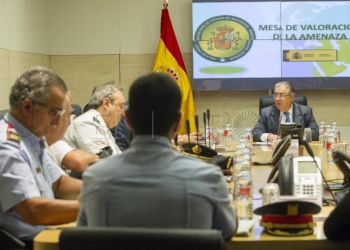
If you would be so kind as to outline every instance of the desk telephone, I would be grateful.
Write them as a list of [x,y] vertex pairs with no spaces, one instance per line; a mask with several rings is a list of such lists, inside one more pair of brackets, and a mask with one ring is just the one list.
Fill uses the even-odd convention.
[[[279,162],[274,167],[270,174],[267,182],[273,182],[279,184],[280,192],[280,201],[289,200],[300,200],[312,202],[322,206],[323,187],[322,182],[323,184],[322,176],[314,161],[312,157],[307,156],[293,157],[291,154],[281,158]],[[314,157],[320,169],[321,167],[321,160],[319,157]]]

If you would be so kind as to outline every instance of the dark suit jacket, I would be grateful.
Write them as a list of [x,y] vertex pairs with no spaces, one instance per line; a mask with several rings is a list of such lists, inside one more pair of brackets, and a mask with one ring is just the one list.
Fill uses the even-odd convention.
[[[252,131],[254,141],[261,141],[260,138],[263,133],[267,133],[278,134],[279,132],[280,116],[280,112],[275,105],[271,105],[273,106],[266,107],[262,109],[258,122]],[[293,123],[300,124],[305,128],[311,128],[312,132],[312,140],[317,141],[319,140],[319,128],[313,115],[312,110],[310,107],[293,103]]]
[[123,151],[127,149],[130,145],[131,141],[133,137],[131,130],[128,127],[126,123],[126,121],[124,115],[118,124],[118,125],[110,129],[111,132],[115,139],[115,141],[121,151]]

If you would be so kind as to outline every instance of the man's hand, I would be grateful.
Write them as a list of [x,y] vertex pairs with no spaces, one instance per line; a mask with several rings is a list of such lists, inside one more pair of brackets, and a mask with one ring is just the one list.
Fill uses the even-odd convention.
[[272,141],[280,139],[279,138],[279,136],[274,134],[270,134],[272,133],[268,134],[267,139],[268,141]]
[[188,135],[184,134],[185,135],[179,135],[178,138],[178,145],[182,145],[183,143],[187,143],[188,141],[193,142],[197,142],[197,139],[200,140],[202,136],[202,134],[201,133],[193,132],[189,134],[191,135],[190,136],[188,140]]

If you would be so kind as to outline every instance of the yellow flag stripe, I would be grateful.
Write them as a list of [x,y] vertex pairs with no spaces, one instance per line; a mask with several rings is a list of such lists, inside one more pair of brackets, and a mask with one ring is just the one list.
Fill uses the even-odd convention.
[[[167,48],[162,39],[159,40],[158,48],[154,65],[153,72],[161,72],[169,74],[175,79],[180,88],[182,96],[182,104],[181,111],[183,114],[182,120],[179,129],[178,134],[185,134],[187,133],[185,124],[187,119],[190,121],[190,129],[192,133],[196,131],[195,125],[195,121],[194,117],[196,113],[194,103],[192,91],[190,82],[186,73],[179,65],[177,61]],[[177,81],[176,79],[177,75],[179,77]]]

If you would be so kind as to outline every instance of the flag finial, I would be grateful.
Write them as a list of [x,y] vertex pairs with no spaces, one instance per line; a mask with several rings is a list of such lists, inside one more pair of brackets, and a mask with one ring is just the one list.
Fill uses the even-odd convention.
[[167,8],[168,6],[168,0],[164,0],[163,6],[165,7],[163,8]]

